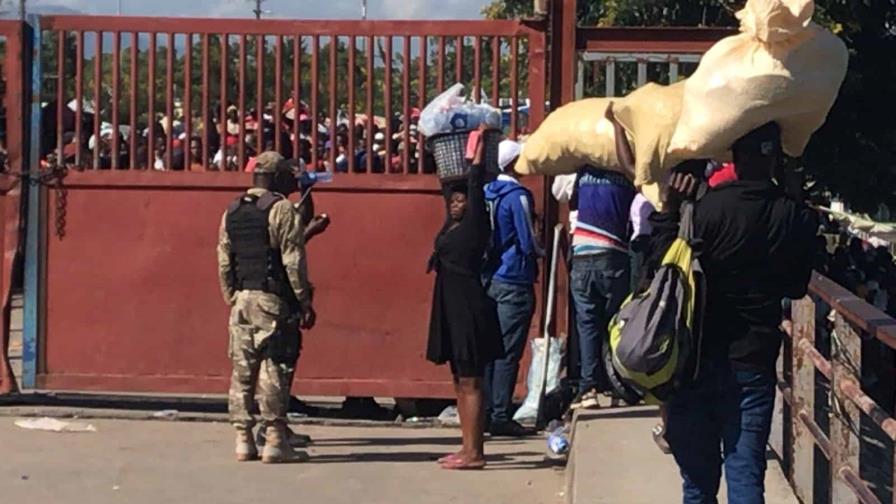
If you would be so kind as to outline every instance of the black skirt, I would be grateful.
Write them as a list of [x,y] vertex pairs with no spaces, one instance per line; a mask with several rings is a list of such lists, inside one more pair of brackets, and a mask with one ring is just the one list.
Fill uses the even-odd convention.
[[446,271],[442,269],[436,276],[433,298],[427,354],[427,359],[437,364],[451,363],[456,374],[466,377],[470,375],[481,376],[486,365],[503,354],[503,347],[495,302],[487,296],[484,288],[478,278]]

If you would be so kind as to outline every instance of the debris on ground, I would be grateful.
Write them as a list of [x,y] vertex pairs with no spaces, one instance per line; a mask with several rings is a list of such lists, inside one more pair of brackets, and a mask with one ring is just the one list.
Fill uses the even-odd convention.
[[456,406],[447,406],[441,413],[438,417],[438,420],[441,425],[455,427],[460,425],[460,422],[458,412]]
[[93,432],[97,430],[92,424],[88,424],[76,422],[69,422],[47,417],[42,418],[26,419],[22,419],[15,421],[15,425],[21,428],[29,430],[36,430],[61,433],[64,432],[74,433]]
[[172,409],[168,409],[166,410],[162,410],[157,412],[153,414],[153,418],[160,419],[173,420],[177,419],[180,411]]

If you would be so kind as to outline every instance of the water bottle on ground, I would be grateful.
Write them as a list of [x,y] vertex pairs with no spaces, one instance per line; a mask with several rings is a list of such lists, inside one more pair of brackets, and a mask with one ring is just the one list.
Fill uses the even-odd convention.
[[568,428],[560,423],[557,427],[558,422],[554,421],[549,426],[549,430],[550,434],[548,438],[548,447],[551,453],[556,456],[562,456],[568,454],[570,450],[570,444],[568,436]]

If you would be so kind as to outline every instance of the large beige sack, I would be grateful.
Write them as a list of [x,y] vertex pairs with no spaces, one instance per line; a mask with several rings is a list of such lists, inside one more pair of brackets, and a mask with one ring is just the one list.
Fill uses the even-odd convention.
[[652,83],[646,84],[614,104],[614,112],[617,119],[624,128],[631,139],[632,148],[635,155],[635,172],[634,183],[638,187],[663,181],[669,170],[682,161],[678,156],[667,154],[667,150],[682,113],[682,103],[686,80],[668,86]]
[[741,136],[770,121],[777,121],[782,129],[783,150],[790,156],[802,155],[811,136],[824,122],[847,72],[848,52],[844,43],[837,36],[811,22],[815,3],[811,0],[748,0],[745,8],[737,13],[742,33],[719,41],[705,54],[695,74],[688,79],[685,89],[681,119],[669,147],[669,152],[679,158],[721,158]]
[[527,140],[519,160],[515,166],[515,170],[522,175],[558,175],[575,173],[581,166],[589,165],[622,172],[616,155],[614,126],[605,118],[606,108],[611,100],[603,98],[591,98],[570,103],[559,108],[551,113]]

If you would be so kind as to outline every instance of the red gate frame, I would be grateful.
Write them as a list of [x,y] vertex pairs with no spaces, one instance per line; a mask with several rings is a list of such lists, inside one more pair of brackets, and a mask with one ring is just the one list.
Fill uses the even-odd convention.
[[[46,324],[38,348],[36,386],[43,389],[159,393],[223,393],[229,381],[229,362],[226,355],[227,308],[219,298],[213,252],[222,208],[250,183],[245,174],[90,170],[71,172],[64,181],[68,191],[64,239],[45,231]],[[309,246],[309,265],[317,290],[318,327],[305,336],[305,347],[294,386],[303,394],[343,396],[450,397],[454,391],[448,370],[432,366],[423,359],[432,279],[424,273],[433,237],[444,219],[444,204],[434,176],[347,174],[338,176],[334,183],[317,189],[316,206],[332,216],[335,225]],[[529,39],[530,122],[536,126],[545,114],[545,32],[518,21],[371,22],[339,21],[332,22],[160,19],[48,16],[40,18],[43,30],[131,32],[349,36],[497,36]],[[49,190],[45,207],[51,223],[57,197]],[[543,190],[543,181],[531,181],[539,199]]]

